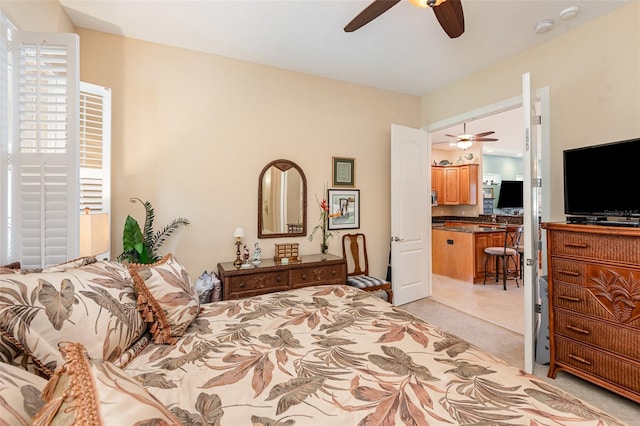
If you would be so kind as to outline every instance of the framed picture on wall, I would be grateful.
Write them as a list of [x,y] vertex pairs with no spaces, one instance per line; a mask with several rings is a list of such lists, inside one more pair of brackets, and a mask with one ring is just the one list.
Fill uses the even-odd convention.
[[355,187],[355,158],[349,158],[333,157],[333,186]]
[[330,189],[328,192],[329,221],[328,226],[329,230],[352,229],[356,229],[360,228],[360,191],[356,189],[346,190]]

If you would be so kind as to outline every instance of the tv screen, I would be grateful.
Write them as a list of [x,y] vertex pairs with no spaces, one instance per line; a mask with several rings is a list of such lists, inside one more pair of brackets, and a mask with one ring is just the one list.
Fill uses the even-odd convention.
[[568,150],[563,151],[564,173],[564,205],[566,214],[584,216],[629,217],[640,216],[640,138],[623,141]]
[[523,208],[523,181],[517,181],[503,180],[500,185],[500,190],[497,204],[497,208],[501,209],[508,208]]

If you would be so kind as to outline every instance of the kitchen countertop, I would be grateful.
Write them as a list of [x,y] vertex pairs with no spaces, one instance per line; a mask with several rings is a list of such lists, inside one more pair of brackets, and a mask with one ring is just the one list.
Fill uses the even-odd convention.
[[446,226],[443,224],[434,224],[432,228],[434,230],[440,230],[457,232],[472,233],[487,233],[500,231],[504,230],[505,226],[501,224],[474,225],[464,225]]

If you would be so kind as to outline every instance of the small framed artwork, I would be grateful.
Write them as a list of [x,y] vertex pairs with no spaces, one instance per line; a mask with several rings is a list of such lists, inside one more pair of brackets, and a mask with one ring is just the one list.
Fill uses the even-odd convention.
[[333,157],[333,186],[355,187],[355,158],[349,158]]
[[328,189],[329,207],[329,213],[328,226],[329,230],[352,229],[356,229],[360,228],[360,191],[356,189],[348,190]]
[[494,192],[493,188],[483,188],[483,198],[494,198]]

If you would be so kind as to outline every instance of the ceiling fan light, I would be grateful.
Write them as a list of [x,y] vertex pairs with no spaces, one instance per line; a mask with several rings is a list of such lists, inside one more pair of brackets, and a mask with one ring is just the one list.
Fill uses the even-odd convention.
[[433,7],[437,6],[447,0],[409,0],[414,6],[422,8]]
[[461,149],[465,150],[467,149],[473,145],[473,142],[469,141],[461,141],[456,143],[456,146]]

